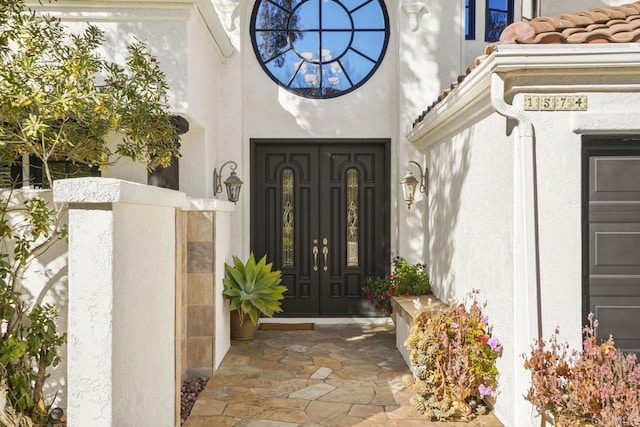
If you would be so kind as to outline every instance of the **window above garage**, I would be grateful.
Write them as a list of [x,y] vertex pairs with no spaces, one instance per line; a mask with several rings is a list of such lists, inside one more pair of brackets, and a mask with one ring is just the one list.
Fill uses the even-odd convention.
[[512,23],[514,18],[514,4],[513,0],[487,0],[486,7],[485,30],[485,41],[490,42],[498,41],[502,32],[506,26]]

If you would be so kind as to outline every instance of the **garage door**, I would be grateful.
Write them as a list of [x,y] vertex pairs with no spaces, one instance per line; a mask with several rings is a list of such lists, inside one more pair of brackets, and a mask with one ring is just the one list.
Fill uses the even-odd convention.
[[601,138],[585,142],[584,155],[585,176],[588,180],[585,184],[585,241],[585,273],[584,302],[585,314],[592,311],[599,321],[598,337],[605,339],[611,334],[619,347],[625,351],[640,354],[640,145],[635,138]]

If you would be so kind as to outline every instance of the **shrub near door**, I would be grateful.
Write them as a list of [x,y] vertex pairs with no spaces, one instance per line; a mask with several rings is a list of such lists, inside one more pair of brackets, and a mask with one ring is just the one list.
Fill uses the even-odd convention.
[[391,296],[415,296],[429,294],[431,291],[429,276],[425,270],[425,264],[418,263],[411,265],[404,258],[396,255],[392,260],[394,268],[393,272],[388,278],[374,277],[367,278],[365,285],[361,288],[364,294],[368,298],[377,310],[378,308],[384,316],[392,314],[391,301]]
[[[280,284],[282,280],[281,271],[272,269],[272,263],[267,264],[266,255],[256,263],[254,255],[252,252],[245,264],[237,257],[233,256],[233,266],[225,263],[226,278],[223,279],[224,288],[223,295],[230,300],[230,309],[232,313],[231,338],[244,340],[253,338],[254,331],[260,316],[272,317],[276,313],[282,312],[281,303],[287,288]],[[246,322],[248,316],[250,322]]]

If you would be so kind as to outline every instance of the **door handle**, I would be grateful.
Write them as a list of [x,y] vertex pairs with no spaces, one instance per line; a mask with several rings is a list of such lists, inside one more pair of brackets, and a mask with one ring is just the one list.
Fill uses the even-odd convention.
[[327,244],[328,246],[328,240],[329,239],[325,238],[323,240],[323,247],[322,251],[324,258],[324,262],[323,269],[324,271],[328,271],[328,256],[329,250]]
[[[314,245],[312,249],[312,252],[314,260],[313,270],[316,271],[318,271],[318,267],[317,263],[318,259],[318,255],[319,251],[318,246]],[[316,240],[315,242],[317,242]]]

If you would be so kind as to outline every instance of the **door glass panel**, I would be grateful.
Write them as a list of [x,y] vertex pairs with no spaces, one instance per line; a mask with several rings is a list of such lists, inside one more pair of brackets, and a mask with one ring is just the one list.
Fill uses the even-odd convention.
[[294,267],[294,174],[292,169],[284,169],[282,173],[282,260],[282,267]]
[[359,180],[358,171],[355,169],[349,169],[347,172],[347,198],[347,216],[346,220],[347,232],[347,267],[358,267],[359,263],[358,250],[358,218]]

